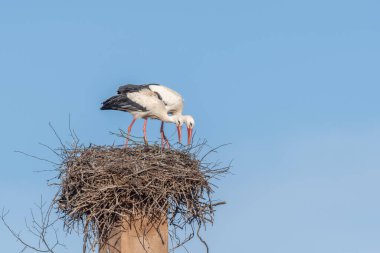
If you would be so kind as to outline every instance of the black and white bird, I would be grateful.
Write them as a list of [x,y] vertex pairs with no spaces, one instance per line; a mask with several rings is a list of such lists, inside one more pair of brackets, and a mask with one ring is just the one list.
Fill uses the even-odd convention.
[[190,115],[182,116],[183,100],[180,94],[169,88],[157,84],[137,85],[129,84],[119,87],[118,91],[118,95],[112,97],[103,102],[101,110],[114,110],[127,111],[133,115],[133,119],[128,128],[128,136],[126,142],[127,146],[132,127],[136,120],[140,118],[144,118],[144,126],[143,130],[144,136],[144,141],[147,142],[146,130],[147,118],[158,119],[162,121],[161,128],[161,136],[162,140],[168,142],[164,134],[163,126],[164,122],[176,123],[180,142],[181,138],[181,127],[184,122],[188,127],[188,145],[191,141],[192,129],[194,126],[194,120]]

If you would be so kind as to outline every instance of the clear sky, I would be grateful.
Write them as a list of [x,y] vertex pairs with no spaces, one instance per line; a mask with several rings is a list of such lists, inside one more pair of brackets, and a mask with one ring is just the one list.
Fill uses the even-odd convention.
[[[123,143],[108,132],[128,127],[132,117],[125,113],[99,110],[101,101],[114,94],[120,84],[157,82],[178,90],[185,97],[185,113],[195,116],[197,136],[208,139],[211,146],[232,142],[215,157],[225,161],[234,160],[233,174],[221,181],[217,196],[229,204],[218,209],[215,225],[203,233],[213,252],[304,253],[380,253],[380,2],[375,0],[263,1],[71,1],[2,1],[0,5],[0,176],[0,206],[10,210],[8,220],[18,231],[24,228],[24,217],[29,217],[29,209],[43,195],[47,199],[54,192],[45,185],[49,174],[33,173],[34,170],[49,169],[51,165],[17,154],[14,149],[49,158],[54,158],[39,142],[58,147],[58,142],[47,125],[50,121],[64,139],[68,139],[68,119],[70,113],[73,126],[84,143],[102,144]],[[1,252],[18,252],[19,246],[0,224]],[[81,239],[74,236],[65,241],[69,249],[58,252],[81,252]],[[148,137],[153,140],[159,137],[159,122],[151,121],[148,126]],[[142,122],[138,122],[132,132],[141,136]],[[200,253],[200,243],[192,243],[189,249]],[[167,126],[168,134],[175,134],[175,126]]]

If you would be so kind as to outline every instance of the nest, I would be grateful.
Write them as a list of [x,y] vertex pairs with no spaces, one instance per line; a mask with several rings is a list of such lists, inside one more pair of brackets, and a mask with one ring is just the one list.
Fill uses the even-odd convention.
[[[143,230],[147,232],[151,229],[155,229],[159,233],[158,226],[164,222],[168,222],[169,228],[169,235],[173,249],[182,246],[197,234],[202,243],[206,242],[199,236],[199,229],[209,223],[213,223],[215,206],[225,203],[214,201],[212,197],[214,186],[211,181],[226,173],[230,167],[220,167],[216,164],[206,163],[204,157],[198,158],[205,143],[201,143],[192,147],[172,150],[162,150],[158,145],[148,146],[139,144],[126,148],[122,148],[114,146],[77,146],[63,149],[59,180],[59,191],[55,200],[59,211],[68,231],[78,228],[84,235],[84,252],[89,244],[92,250],[98,245],[104,245],[109,240],[113,228],[119,226],[122,221],[126,221],[131,225],[139,219],[148,220],[149,228]],[[182,230],[187,232],[177,232]]]

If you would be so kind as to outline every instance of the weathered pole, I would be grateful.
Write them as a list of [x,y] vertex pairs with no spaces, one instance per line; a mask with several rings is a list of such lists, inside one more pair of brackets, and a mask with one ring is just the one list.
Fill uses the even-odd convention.
[[141,220],[136,221],[132,226],[129,226],[126,221],[123,222],[123,226],[120,226],[114,229],[110,238],[107,245],[100,248],[99,253],[168,253],[168,225],[166,221],[158,226],[159,234],[155,228],[152,228],[145,232],[146,229],[152,227],[149,224],[147,219],[144,219],[142,223]]

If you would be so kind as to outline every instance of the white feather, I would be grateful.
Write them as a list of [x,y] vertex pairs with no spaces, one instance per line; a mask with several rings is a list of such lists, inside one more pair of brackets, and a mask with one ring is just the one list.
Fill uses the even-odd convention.
[[181,95],[177,92],[167,87],[160,85],[149,85],[149,89],[153,91],[158,93],[161,97],[166,106],[167,111],[173,114],[177,115],[182,114],[183,108],[183,99]]

